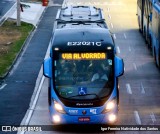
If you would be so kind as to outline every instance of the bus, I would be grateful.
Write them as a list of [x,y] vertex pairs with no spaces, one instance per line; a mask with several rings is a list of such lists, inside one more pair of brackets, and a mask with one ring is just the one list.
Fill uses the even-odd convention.
[[49,58],[45,59],[43,65],[43,72],[45,77],[49,78],[48,91],[48,98],[50,118],[53,125],[76,124],[111,124],[116,122],[117,120],[119,101],[119,92],[118,77],[123,75],[124,69],[124,65],[123,60],[116,55],[116,51],[114,41],[108,28],[102,13],[102,10],[98,8],[90,6],[71,6],[60,9],[57,14],[53,35],[51,41],[52,45]]
[[160,16],[160,0],[138,0],[137,3],[137,10],[138,20],[139,28],[140,32],[142,32],[145,38],[145,40],[148,45],[148,47],[152,49],[152,54],[154,57],[155,62],[157,67],[160,68],[160,34],[159,36],[160,32],[159,23],[160,19],[159,14]]
[[142,32],[142,33],[149,48],[151,48],[151,33],[152,17],[152,8],[155,0],[138,0],[137,3],[137,9],[138,21],[140,32]]
[[152,28],[151,32],[152,44],[152,52],[155,60],[156,66],[160,68],[160,0],[159,0],[153,5],[153,9],[152,22]]

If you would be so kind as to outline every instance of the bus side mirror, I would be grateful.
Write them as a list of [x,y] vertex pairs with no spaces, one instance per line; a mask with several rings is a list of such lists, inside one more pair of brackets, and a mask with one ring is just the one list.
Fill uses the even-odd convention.
[[115,76],[118,77],[122,75],[123,75],[124,71],[124,64],[123,59],[119,58],[120,57],[115,56]]
[[43,75],[48,78],[51,78],[52,76],[52,62],[51,58],[47,58],[49,59],[45,59],[43,63]]

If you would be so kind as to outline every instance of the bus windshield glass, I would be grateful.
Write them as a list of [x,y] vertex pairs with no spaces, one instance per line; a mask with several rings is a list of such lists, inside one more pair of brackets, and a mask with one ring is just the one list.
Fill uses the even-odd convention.
[[58,53],[55,58],[54,63],[54,85],[56,92],[59,96],[67,99],[78,100],[83,100],[100,99],[109,96],[113,88],[113,57],[108,54],[104,52],[93,53],[87,52],[83,52],[85,53]]

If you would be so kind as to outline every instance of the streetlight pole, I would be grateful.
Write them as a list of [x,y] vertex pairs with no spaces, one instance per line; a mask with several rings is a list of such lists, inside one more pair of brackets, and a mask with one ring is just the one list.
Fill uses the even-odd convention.
[[20,9],[20,0],[17,0],[17,26],[21,26],[20,13],[21,12]]

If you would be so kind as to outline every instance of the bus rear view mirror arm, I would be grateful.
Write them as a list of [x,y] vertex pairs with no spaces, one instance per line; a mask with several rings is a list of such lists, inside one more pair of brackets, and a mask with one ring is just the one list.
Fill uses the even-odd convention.
[[115,56],[115,76],[118,77],[122,75],[123,75],[124,71],[124,64],[123,59],[119,58],[120,57]]
[[52,71],[51,66],[52,62],[51,58],[47,58],[49,59],[45,59],[43,63],[43,75],[48,78],[51,78],[52,77],[52,73],[51,69]]

